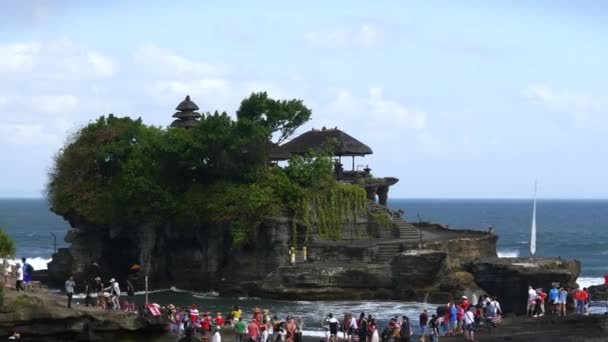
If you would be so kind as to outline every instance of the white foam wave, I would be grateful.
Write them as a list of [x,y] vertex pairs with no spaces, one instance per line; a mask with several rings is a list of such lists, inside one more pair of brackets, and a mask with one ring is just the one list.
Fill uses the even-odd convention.
[[[47,268],[47,264],[53,259],[49,258],[35,257],[33,258],[27,258],[27,263],[29,263],[34,269],[35,270],[46,270]],[[9,259],[8,261],[10,265],[15,265],[18,263],[22,264],[21,263],[21,259],[12,259],[14,260]]]
[[308,330],[304,329],[306,330],[302,330],[302,335],[304,336],[319,337],[324,338],[327,336],[327,332],[326,331],[318,330]]
[[604,284],[604,279],[600,277],[599,278],[591,277],[579,277],[576,282],[579,286],[579,287],[583,288],[592,286],[596,285],[600,285]]
[[519,249],[507,249],[503,250],[498,250],[497,252],[497,256],[500,258],[512,258],[519,257]]

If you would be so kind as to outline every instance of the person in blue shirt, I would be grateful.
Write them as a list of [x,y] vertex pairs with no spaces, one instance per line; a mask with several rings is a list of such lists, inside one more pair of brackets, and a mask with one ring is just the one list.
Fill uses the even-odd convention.
[[559,306],[558,300],[559,290],[558,290],[556,285],[554,285],[552,289],[549,292],[549,301],[551,305],[551,312],[552,314],[556,314],[558,312]]
[[454,303],[450,303],[450,307],[449,308],[450,312],[449,319],[449,330],[450,328],[449,335],[451,336],[455,336],[456,332],[457,318],[457,309]]

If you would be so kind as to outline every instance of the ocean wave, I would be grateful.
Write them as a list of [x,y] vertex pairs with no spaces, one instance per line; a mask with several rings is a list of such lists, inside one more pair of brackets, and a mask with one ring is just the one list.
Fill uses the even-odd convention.
[[596,285],[600,285],[604,284],[604,278],[598,277],[579,277],[576,282],[582,288],[588,287]]
[[[34,269],[35,270],[46,270],[47,268],[47,264],[53,259],[49,258],[36,257],[32,258],[28,258],[27,261]],[[14,265],[18,263],[21,263],[21,259],[10,259],[8,260],[9,264]]]
[[503,250],[498,250],[497,252],[497,256],[500,258],[512,258],[519,257],[520,251],[519,253],[519,249],[507,249]]

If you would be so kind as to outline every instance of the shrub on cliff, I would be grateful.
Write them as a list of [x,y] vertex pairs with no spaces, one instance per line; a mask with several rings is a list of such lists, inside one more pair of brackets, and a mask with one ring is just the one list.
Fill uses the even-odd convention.
[[1,226],[0,227],[0,258],[4,259],[14,257],[16,252],[16,249],[14,241],[8,236]]
[[[328,154],[319,152],[306,156],[294,157],[286,169],[269,165],[269,142],[274,137],[280,142],[288,137],[302,124],[309,120],[311,112],[300,100],[281,101],[272,99],[265,93],[255,93],[242,101],[234,119],[226,113],[206,113],[192,129],[154,127],[143,124],[141,119],[119,118],[113,115],[103,116],[84,127],[69,139],[65,147],[56,155],[54,167],[50,173],[47,191],[53,210],[63,216],[83,219],[93,224],[127,226],[145,222],[169,223],[174,226],[201,227],[211,224],[226,224],[236,244],[246,242],[253,230],[264,218],[277,215],[285,208],[298,213],[301,222],[310,223],[309,216],[318,213],[320,227],[336,226],[349,209],[339,202],[348,199],[365,197],[365,191],[358,187],[338,184],[332,176],[332,161]],[[338,232],[327,235],[338,236]]]

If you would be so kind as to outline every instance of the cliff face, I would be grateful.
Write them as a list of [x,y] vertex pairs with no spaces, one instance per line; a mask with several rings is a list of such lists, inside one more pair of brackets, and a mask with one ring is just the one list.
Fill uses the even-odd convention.
[[[85,222],[70,219],[71,226],[76,227],[66,234],[66,241],[71,243],[70,248],[58,250],[49,266],[49,276],[52,281],[63,282],[70,273],[80,279],[99,276],[105,279],[112,278],[123,279],[130,275],[137,275],[141,280],[148,272],[150,288],[166,288],[172,285],[181,288],[203,290],[216,288],[222,284],[234,284],[244,280],[258,279],[287,262],[287,253],[291,227],[288,220],[282,219],[265,221],[255,228],[255,243],[244,247],[236,247],[232,246],[229,230],[221,225],[188,229],[154,225],[145,223],[134,227],[102,227],[89,225]],[[138,271],[130,271],[133,264],[141,265]]]

